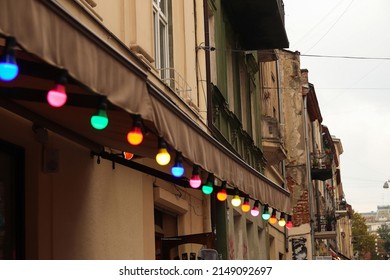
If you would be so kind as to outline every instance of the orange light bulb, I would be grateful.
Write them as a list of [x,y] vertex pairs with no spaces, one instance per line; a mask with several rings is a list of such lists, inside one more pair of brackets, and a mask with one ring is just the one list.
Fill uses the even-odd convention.
[[127,136],[127,140],[129,143],[130,144],[136,146],[141,144],[143,140],[144,137],[141,128],[138,126],[134,126],[133,129],[128,132]]

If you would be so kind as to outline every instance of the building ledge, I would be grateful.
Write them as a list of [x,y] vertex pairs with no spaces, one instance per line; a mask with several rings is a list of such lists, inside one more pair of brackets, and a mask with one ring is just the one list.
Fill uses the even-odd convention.
[[337,235],[336,232],[337,231],[323,231],[321,232],[316,232],[314,233],[314,237],[317,239],[335,239]]

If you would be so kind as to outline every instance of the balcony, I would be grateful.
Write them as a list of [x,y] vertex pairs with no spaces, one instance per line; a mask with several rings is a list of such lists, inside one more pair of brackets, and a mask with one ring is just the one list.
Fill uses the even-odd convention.
[[262,116],[262,143],[264,155],[268,163],[272,165],[278,163],[287,158],[287,155],[284,147],[281,138],[279,123],[277,119],[270,116]]
[[282,0],[222,0],[222,4],[224,5],[235,30],[241,37],[244,48],[253,50],[254,49],[271,49],[288,48],[289,44],[284,24],[284,5]]
[[252,137],[249,133],[244,130],[241,122],[233,112],[229,110],[228,105],[222,94],[215,85],[212,92],[213,98],[213,124],[212,128],[213,136],[219,141],[228,149],[246,162],[255,169],[261,172],[263,167],[265,164],[265,160],[264,155],[260,148],[256,146]]
[[350,205],[346,202],[344,198],[343,197],[338,205],[337,209],[335,211],[336,217],[337,219],[345,217],[349,216],[347,217],[351,218],[353,214],[353,213],[351,205]]
[[183,100],[188,104],[193,104],[193,102],[191,94],[192,90],[191,88],[184,78],[173,68],[162,68],[158,70],[162,81]]
[[331,156],[326,153],[312,153],[311,156],[311,174],[312,180],[318,180],[325,181],[332,178],[333,176],[332,164],[332,160]]
[[314,237],[317,239],[335,239],[337,235],[336,230],[336,221],[333,215],[321,215],[317,220],[316,226],[317,230],[317,231],[314,232]]

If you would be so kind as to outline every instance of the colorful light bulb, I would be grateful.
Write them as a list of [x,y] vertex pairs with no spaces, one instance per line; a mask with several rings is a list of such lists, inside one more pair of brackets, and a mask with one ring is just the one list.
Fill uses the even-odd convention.
[[221,188],[217,194],[217,199],[222,202],[225,201],[226,201],[227,197],[226,182],[227,181],[223,181],[221,187]]
[[251,207],[250,206],[249,201],[249,197],[247,194],[244,199],[244,201],[242,205],[241,206],[242,211],[246,213],[247,212],[249,212]]
[[142,133],[141,121],[139,117],[137,116],[138,117],[134,117],[134,121],[133,128],[128,132],[127,136],[127,140],[129,144],[136,146],[141,144],[144,138],[143,131]]
[[293,227],[292,218],[290,215],[287,215],[287,219],[286,228],[291,229]]
[[277,221],[276,214],[276,210],[274,209],[273,209],[271,216],[268,221],[270,222],[268,223],[275,224]]
[[92,127],[98,130],[102,130],[106,128],[108,124],[109,120],[108,119],[106,110],[107,108],[107,104],[106,97],[101,97],[98,108],[96,112],[93,116],[91,116],[90,122]]
[[61,84],[58,84],[48,92],[47,97],[47,101],[52,107],[56,107],[57,108],[61,107],[66,103],[67,99],[67,95],[65,90],[65,86]]
[[238,195],[234,195],[231,201],[231,204],[235,207],[237,207],[241,205],[241,199]]
[[8,37],[6,40],[6,45],[4,50],[4,54],[1,56],[0,61],[0,80],[7,82],[14,80],[17,76],[19,72],[19,68],[16,62],[15,55],[14,57],[14,52],[15,38],[13,37]]
[[231,204],[235,207],[237,207],[241,205],[241,199],[239,195],[239,192],[237,188],[235,188],[234,191],[234,195],[232,199],[231,200]]
[[90,122],[91,122],[92,127],[98,130],[102,130],[106,128],[108,124],[108,118],[106,112],[107,111],[99,110],[98,111],[95,115],[91,116]]
[[15,57],[8,54],[4,54],[0,60],[0,80],[8,82],[14,80],[18,74],[19,70]]
[[178,153],[176,157],[174,166],[171,168],[171,172],[173,176],[177,177],[181,177],[184,173],[184,168],[182,162],[182,158],[180,153]]
[[251,210],[251,215],[255,217],[257,217],[259,214],[260,213],[259,208],[259,202],[260,201],[256,200],[252,209]]
[[267,204],[266,206],[265,204],[262,216],[263,220],[267,221],[269,220],[271,216],[269,212],[269,208]]
[[157,154],[156,157],[156,161],[158,164],[163,166],[168,164],[169,163],[171,158],[169,153],[168,152],[166,148],[162,148],[160,149],[159,149]]
[[285,214],[282,212],[281,212],[279,221],[278,222],[279,226],[284,227],[286,225]]
[[206,184],[202,186],[202,192],[207,195],[211,194],[213,192],[213,188],[212,183],[206,183]]
[[194,164],[192,175],[189,182],[191,187],[195,189],[200,187],[202,183],[201,179],[199,175],[199,166],[195,165]]
[[214,178],[212,174],[210,173],[209,172],[208,178],[206,182],[202,187],[202,192],[207,195],[211,194],[213,191],[213,184]]

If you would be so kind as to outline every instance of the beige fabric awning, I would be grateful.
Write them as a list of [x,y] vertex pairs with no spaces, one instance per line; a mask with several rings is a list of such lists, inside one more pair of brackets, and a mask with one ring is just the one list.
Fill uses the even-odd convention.
[[[54,66],[67,69],[71,77],[78,81],[94,92],[106,96],[110,102],[123,110],[122,114],[118,113],[114,119],[110,119],[110,123],[116,123],[117,131],[112,130],[98,135],[93,131],[82,125],[79,120],[86,114],[81,108],[72,108],[64,109],[61,114],[53,112],[42,105],[27,102],[21,104],[63,126],[75,131],[85,137],[105,146],[121,150],[125,150],[129,146],[122,134],[118,136],[118,132],[125,132],[131,121],[125,117],[125,113],[140,114],[144,120],[153,124],[155,128],[173,148],[182,152],[183,156],[222,180],[226,180],[230,185],[235,186],[252,197],[270,205],[280,211],[291,213],[289,192],[273,183],[229,151],[207,133],[200,128],[177,107],[162,95],[158,90],[148,83],[146,73],[130,60],[131,53],[128,49],[128,56],[124,55],[122,50],[117,49],[115,39],[103,39],[88,30],[73,19],[52,1],[28,0],[1,0],[0,5],[0,33],[15,37],[18,44],[27,52],[33,54],[47,63]],[[73,120],[63,117],[67,113],[73,116]],[[154,150],[156,144],[149,143]]]

